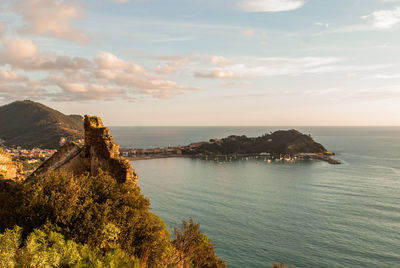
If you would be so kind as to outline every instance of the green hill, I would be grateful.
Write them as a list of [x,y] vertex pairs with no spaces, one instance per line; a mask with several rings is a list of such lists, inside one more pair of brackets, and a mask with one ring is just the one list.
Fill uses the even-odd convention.
[[26,100],[24,101],[17,101],[0,107],[0,139],[4,140],[6,146],[20,146],[24,148],[31,148],[35,147],[46,148],[57,148],[61,137],[72,138],[78,138],[83,137],[83,117],[79,115],[65,115],[42,104],[32,101]]
[[203,142],[199,143],[193,148],[193,146],[189,145],[189,151],[184,151],[183,153],[191,154],[218,155],[250,154],[270,153],[272,155],[292,155],[300,153],[312,153],[327,154],[329,153],[324,146],[319,143],[315,142],[311,136],[303,134],[295,129],[285,131],[283,130],[278,131],[258,137],[248,137],[244,135],[238,136],[232,135],[226,138],[220,139],[213,139],[208,142]]

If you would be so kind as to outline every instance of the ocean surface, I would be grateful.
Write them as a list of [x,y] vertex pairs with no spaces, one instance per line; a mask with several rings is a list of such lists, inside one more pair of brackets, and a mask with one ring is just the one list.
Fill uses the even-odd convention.
[[[334,152],[343,165],[331,165],[324,162],[267,163],[259,159],[240,160],[232,162],[179,158],[134,161],[133,165],[140,177],[139,182],[143,194],[150,198],[153,211],[164,219],[168,226],[172,227],[191,217],[201,223],[201,228],[215,244],[218,255],[224,259],[229,267],[271,267],[274,260],[302,267],[400,267],[400,127],[295,127],[301,131],[310,135],[329,150]],[[234,133],[255,136],[279,129],[290,129],[290,127],[111,127],[111,133],[122,147],[146,148],[181,144],[224,137]]]

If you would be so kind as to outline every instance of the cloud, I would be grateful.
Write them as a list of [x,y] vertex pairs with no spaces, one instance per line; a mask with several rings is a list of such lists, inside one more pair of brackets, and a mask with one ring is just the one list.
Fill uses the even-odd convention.
[[229,66],[222,72],[218,72],[218,70],[208,73],[207,72],[199,73],[195,76],[210,78],[226,78],[249,77],[263,77],[287,75],[317,74],[331,71],[335,65],[333,65],[341,60],[333,57],[302,57],[298,58],[282,57],[272,57],[270,58],[249,58],[243,59],[241,63],[237,63]]
[[226,79],[239,78],[240,76],[240,75],[233,72],[233,71],[222,69],[214,69],[210,71],[195,71],[194,76],[200,78],[207,78]]
[[226,82],[222,83],[223,86],[230,87],[237,87],[250,86],[251,84],[251,82],[246,81],[243,81],[239,82]]
[[4,38],[2,41],[3,47],[0,51],[0,65],[10,65],[13,69],[36,70],[54,70],[77,69],[87,68],[90,64],[90,61],[81,57],[77,57],[71,58],[67,56],[62,56],[51,53],[43,53],[39,51],[36,45],[32,40],[26,39],[14,39]]
[[227,65],[223,68],[214,68],[210,65],[209,69],[204,68],[200,70],[193,70],[193,75],[199,78],[232,79],[242,78],[245,79],[251,79],[263,77],[294,76],[325,75],[323,74],[341,73],[345,74],[365,72],[387,69],[392,69],[399,65],[391,64],[373,64],[369,65],[365,64],[362,65],[350,64],[344,61],[344,59],[335,57],[270,57],[266,58],[250,57],[236,59],[234,64]]
[[218,65],[227,65],[232,64],[232,61],[222,56],[211,56],[210,59],[211,64]]
[[128,62],[123,60],[108,52],[103,51],[99,51],[99,54],[96,56],[94,60],[100,69],[114,70],[123,69],[130,72],[131,73],[141,73],[146,72],[146,68],[137,64]]
[[239,34],[243,36],[249,37],[253,37],[255,35],[255,31],[252,29],[247,29],[245,30],[239,31]]
[[83,8],[79,0],[66,1],[52,0],[13,0],[11,6],[14,12],[21,15],[26,24],[21,30],[22,33],[42,35],[48,35],[52,37],[76,42],[80,44],[85,44],[89,42],[90,38],[86,33],[81,30],[71,26],[72,21],[82,18],[84,14]]
[[19,74],[13,71],[5,70],[0,69],[0,82],[3,83],[10,82],[10,81],[14,82],[19,81],[28,81],[29,79],[27,76]]
[[329,23],[317,22],[315,23],[314,24],[314,25],[322,27],[329,28],[330,26],[330,24]]
[[8,61],[30,58],[34,57],[37,53],[38,51],[37,46],[31,40],[27,39],[9,39],[7,38],[2,41],[3,47],[3,48],[0,52],[0,58],[4,61],[10,60]]
[[26,98],[28,96],[33,99],[35,99],[40,96],[44,95],[46,92],[41,89],[41,85],[40,81],[35,80],[31,80],[28,76],[17,73],[18,72],[2,69],[0,69],[0,99],[5,100],[13,100],[22,98]]
[[[139,95],[145,95],[158,98],[169,98],[198,88],[182,85],[162,75],[156,75],[150,70],[136,63],[124,60],[109,52],[101,51],[91,60],[80,57],[70,57],[49,52],[40,52],[34,41],[27,39],[15,39],[3,38],[0,50],[0,65],[7,66],[13,70],[0,69],[0,98],[22,98],[39,96],[43,99],[49,99],[55,101],[108,100],[120,99],[129,100],[135,99]],[[28,76],[20,75],[14,70],[35,71],[47,71],[47,77],[32,81]],[[188,61],[188,57],[182,57],[168,58],[168,63],[175,67]]]
[[284,76],[316,75],[335,73],[352,73],[369,71],[389,68],[393,68],[395,65],[378,65],[380,64],[372,65],[353,65],[345,63],[343,59],[334,57],[301,57],[297,58],[282,57],[278,58],[266,58],[254,59],[245,64],[239,64],[230,66],[230,70],[244,77],[261,77]]
[[398,6],[391,10],[383,10],[375,11],[369,15],[365,16],[361,18],[367,20],[376,28],[381,29],[389,29],[400,24],[400,6]]
[[187,56],[169,56],[164,57],[159,57],[159,59],[164,60],[164,61],[158,64],[155,71],[160,74],[172,74],[177,73],[179,67],[183,65],[183,64],[187,64],[190,60],[191,59]]
[[247,12],[277,12],[294,10],[300,8],[305,4],[305,0],[245,0],[238,3],[238,7],[243,10]]
[[128,3],[131,1],[129,0],[111,0],[112,2],[123,3]]
[[59,101],[65,101],[88,100],[112,100],[118,98],[129,98],[126,93],[122,88],[108,85],[104,85],[92,83],[78,83],[62,82],[57,84],[63,91],[59,94],[55,94],[53,97],[54,100]]

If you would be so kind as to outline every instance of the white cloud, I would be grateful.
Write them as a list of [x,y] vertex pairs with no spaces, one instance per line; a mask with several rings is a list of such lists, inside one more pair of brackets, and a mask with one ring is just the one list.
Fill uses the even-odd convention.
[[100,69],[114,70],[123,69],[130,72],[131,73],[142,73],[146,71],[146,68],[137,64],[128,62],[123,60],[112,54],[108,52],[103,51],[99,51],[99,54],[96,56],[94,60]]
[[211,64],[218,65],[228,65],[232,63],[232,61],[222,56],[211,56],[210,59]]
[[44,95],[46,92],[41,89],[41,85],[40,81],[35,80],[31,80],[28,76],[20,74],[14,71],[2,69],[0,69],[0,99],[7,100],[13,100],[22,98],[26,98],[28,96],[33,99],[40,96]]
[[183,65],[183,64],[187,64],[190,60],[191,59],[187,56],[172,56],[168,57],[169,56],[165,57],[158,58],[164,61],[160,63],[157,66],[155,71],[160,74],[172,74],[177,73],[179,67]]
[[85,44],[89,42],[90,38],[86,33],[81,30],[71,26],[71,21],[82,18],[84,12],[80,0],[65,1],[53,0],[13,0],[11,5],[14,12],[21,15],[23,19],[27,24],[22,28],[21,32],[25,33],[43,35],[48,35],[57,38],[74,41],[81,44]]
[[[26,39],[15,39],[3,38],[0,50],[0,65],[11,67],[13,70],[0,69],[0,98],[26,98],[26,96],[38,96],[56,101],[102,100],[125,99],[134,99],[139,95],[146,95],[158,98],[169,98],[179,94],[184,94],[188,91],[196,88],[184,86],[164,76],[156,75],[144,67],[135,63],[121,59],[109,52],[101,51],[91,60],[80,57],[70,57],[48,52],[40,52],[33,41]],[[39,81],[32,80],[27,76],[20,75],[14,70],[35,71],[47,71],[48,75]],[[188,57],[183,56],[172,59],[168,57],[168,62],[176,66],[188,61]]]
[[226,79],[239,78],[240,76],[240,75],[233,72],[233,71],[222,69],[214,69],[210,71],[206,70],[207,71],[195,71],[194,76],[200,78],[209,78]]
[[113,2],[122,3],[127,3],[131,1],[129,0],[110,0]]
[[[396,67],[398,65],[388,64],[367,64],[359,65],[346,63],[343,59],[335,57],[271,57],[267,58],[249,57],[247,58],[235,59],[235,64],[228,65],[221,69],[211,67],[193,71],[193,76],[200,78],[238,79],[236,78],[250,79],[264,77],[291,76],[297,76],[320,75],[336,73],[341,73],[346,75],[352,73],[357,73],[388,69]],[[237,83],[231,85],[238,85],[238,81]]]
[[12,82],[19,81],[26,81],[30,79],[27,76],[19,74],[13,71],[0,69],[0,79],[1,83],[9,82],[12,81]]
[[398,6],[391,10],[383,10],[375,11],[369,15],[365,16],[361,18],[367,20],[376,28],[381,29],[389,29],[399,24],[400,24],[400,6]]
[[293,10],[300,8],[305,4],[305,0],[245,0],[238,3],[238,7],[247,12],[277,12]]
[[87,100],[111,100],[117,98],[128,98],[128,97],[122,88],[113,86],[96,84],[94,83],[76,83],[62,82],[57,85],[64,91],[60,94],[56,94],[53,98],[58,101],[64,101]]
[[71,58],[67,56],[62,56],[51,53],[43,53],[39,51],[36,45],[32,40],[26,39],[14,39],[4,38],[2,41],[3,47],[0,51],[0,65],[9,65],[13,68],[17,69],[32,70],[54,70],[75,69],[79,69],[89,67],[90,63],[87,59],[79,57]]
[[328,23],[318,22],[317,21],[314,25],[322,27],[329,28],[330,26],[330,24]]
[[5,38],[2,42],[3,46],[2,50],[0,52],[0,59],[3,59],[3,61],[10,60],[18,60],[22,59],[31,58],[35,56],[37,54],[38,50],[36,45],[31,40],[27,39],[13,39]]

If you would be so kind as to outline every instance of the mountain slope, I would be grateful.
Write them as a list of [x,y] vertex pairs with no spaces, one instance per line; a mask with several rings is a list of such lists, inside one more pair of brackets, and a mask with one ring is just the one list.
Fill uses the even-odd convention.
[[26,100],[24,101],[17,101],[0,107],[0,138],[5,141],[5,145],[10,146],[20,146],[24,148],[40,147],[43,148],[57,148],[61,137],[83,137],[83,117],[78,115],[65,115],[42,104],[35,102]]

